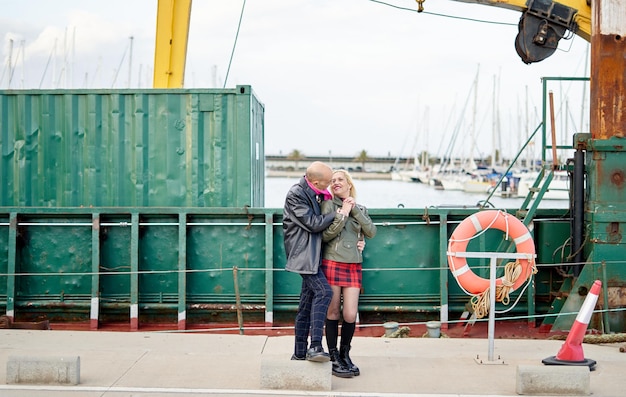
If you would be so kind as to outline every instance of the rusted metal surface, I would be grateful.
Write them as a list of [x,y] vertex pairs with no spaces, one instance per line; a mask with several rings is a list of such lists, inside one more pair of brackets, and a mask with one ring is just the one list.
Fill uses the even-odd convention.
[[[214,310],[221,311],[237,311],[239,305],[235,304],[207,304],[200,303],[188,305],[190,310],[199,310],[210,311]],[[241,310],[246,311],[260,311],[265,310],[265,305],[244,304],[240,305]]]
[[610,180],[611,182],[616,188],[621,189],[624,187],[624,170],[618,169],[616,169],[610,173]]
[[50,324],[48,320],[31,322],[13,322],[11,318],[3,314],[0,318],[0,329],[18,329],[41,330],[50,330]]
[[[594,0],[592,16],[591,59],[591,109],[590,124],[593,139],[608,139],[613,137],[624,138],[626,134],[626,56],[626,25],[624,21],[625,6],[619,0]],[[624,142],[619,141],[619,145],[624,145]]]
[[[623,260],[626,252],[626,243],[623,238],[626,221],[626,202],[623,190],[626,171],[626,109],[626,24],[623,16],[626,15],[626,3],[618,0],[594,0],[592,10],[590,109],[591,139],[587,145],[586,166],[587,178],[585,212],[585,267],[572,287],[572,291],[583,285],[589,285],[600,278],[605,286],[603,300],[610,306],[620,306],[624,276]],[[553,329],[569,329],[573,315],[565,315],[565,311],[576,312],[582,302],[575,294],[570,294],[559,317],[555,320]],[[616,332],[625,328],[624,316],[621,311],[603,313],[601,326],[605,332]]]
[[621,286],[611,286],[607,287],[608,291],[608,307],[611,308],[626,307],[626,284]]

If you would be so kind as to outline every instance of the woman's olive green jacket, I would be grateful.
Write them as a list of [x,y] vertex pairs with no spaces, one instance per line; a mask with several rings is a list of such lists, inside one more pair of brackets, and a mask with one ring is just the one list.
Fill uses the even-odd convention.
[[342,199],[335,197],[331,200],[327,200],[322,203],[321,209],[323,214],[336,213],[333,223],[323,232],[323,259],[346,263],[363,263],[362,252],[357,249],[357,241],[374,237],[376,233],[376,228],[368,214],[366,207],[358,204],[352,208],[349,216],[345,217],[336,211],[342,207]]

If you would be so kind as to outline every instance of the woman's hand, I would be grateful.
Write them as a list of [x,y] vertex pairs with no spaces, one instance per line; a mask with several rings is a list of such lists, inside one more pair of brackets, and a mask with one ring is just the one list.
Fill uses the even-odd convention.
[[358,250],[358,251],[363,252],[365,247],[365,240],[358,240],[356,245]]
[[339,211],[342,215],[347,216],[349,216],[350,212],[354,206],[355,202],[354,198],[350,197],[347,198],[343,200],[343,204],[340,210]]

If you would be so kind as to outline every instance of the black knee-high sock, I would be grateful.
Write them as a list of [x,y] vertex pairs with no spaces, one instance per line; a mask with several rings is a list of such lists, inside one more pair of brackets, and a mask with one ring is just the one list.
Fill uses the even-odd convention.
[[326,323],[325,332],[327,345],[329,350],[337,348],[338,332],[338,328],[339,320],[334,320],[326,319]]
[[354,334],[355,330],[355,322],[349,323],[344,321],[342,324],[341,335],[341,343],[340,341],[341,346],[350,346],[352,338]]

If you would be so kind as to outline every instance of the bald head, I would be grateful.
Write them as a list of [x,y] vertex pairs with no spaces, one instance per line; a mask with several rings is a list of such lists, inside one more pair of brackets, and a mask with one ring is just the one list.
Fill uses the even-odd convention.
[[309,165],[306,171],[306,178],[319,189],[323,190],[327,189],[330,183],[332,176],[332,168],[326,164],[319,161],[315,161]]

